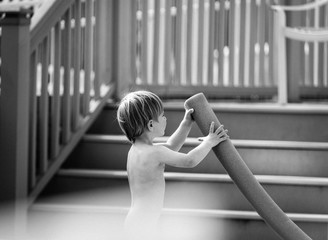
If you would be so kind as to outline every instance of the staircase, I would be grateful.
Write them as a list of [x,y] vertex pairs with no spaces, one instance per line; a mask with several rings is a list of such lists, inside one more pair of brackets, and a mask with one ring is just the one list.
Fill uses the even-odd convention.
[[[283,211],[314,240],[328,240],[328,154],[328,129],[325,125],[328,121],[328,106],[323,104],[300,104],[282,106],[270,103],[211,103],[219,119],[228,130],[233,143],[244,160],[258,180]],[[122,225],[130,204],[130,196],[125,166],[127,154],[130,145],[122,134],[116,121],[116,103],[109,100],[101,114],[59,171],[38,198],[29,211],[29,233],[32,239],[123,239]],[[201,164],[192,169],[183,169],[166,166],[166,190],[165,207],[160,225],[163,239],[178,240],[196,240],[200,239],[215,240],[259,239],[273,240],[280,239],[262,220],[234,184],[212,151]],[[168,123],[165,136],[169,136],[177,127],[184,114],[182,101],[169,101],[164,103]],[[196,123],[181,151],[186,152],[198,145],[197,139],[201,134]],[[161,137],[157,141],[163,141],[168,137]]]
[[[0,200],[8,200],[15,203],[8,215],[0,214],[0,231],[7,228],[10,234],[27,223],[28,236],[18,240],[107,239],[123,239],[122,225],[130,204],[130,196],[125,168],[127,152],[130,146],[122,135],[115,119],[116,102],[110,101],[85,136],[85,132],[97,116],[108,97],[113,97],[112,89],[119,95],[132,85],[149,89],[167,96],[185,96],[203,90],[212,96],[251,98],[259,96],[269,99],[276,95],[277,87],[273,77],[262,78],[266,64],[274,58],[265,57],[266,45],[264,35],[267,21],[251,24],[265,17],[268,5],[265,1],[234,1],[220,8],[217,3],[226,1],[211,1],[210,14],[215,14],[215,19],[221,19],[219,29],[220,34],[215,51],[207,61],[209,66],[219,64],[219,69],[224,69],[224,61],[217,62],[218,51],[223,56],[226,44],[222,39],[235,39],[241,35],[241,40],[228,42],[231,58],[226,61],[236,63],[235,58],[240,53],[241,64],[229,65],[229,76],[236,76],[244,69],[258,69],[260,76],[254,77],[253,70],[244,79],[228,78],[235,82],[228,83],[221,77],[208,76],[205,86],[199,86],[205,64],[197,64],[197,86],[188,81],[194,70],[188,59],[186,79],[180,82],[181,64],[175,64],[175,79],[171,79],[168,68],[162,77],[170,82],[149,82],[145,76],[135,76],[136,45],[144,57],[154,51],[154,62],[143,58],[145,62],[154,67],[152,76],[157,76],[160,63],[165,62],[165,68],[171,65],[172,57],[168,54],[162,57],[158,50],[165,34],[165,49],[174,46],[175,63],[182,62],[195,52],[202,53],[204,36],[208,33],[208,48],[213,50],[214,31],[199,28],[198,51],[193,44],[181,40],[189,38],[193,16],[203,16],[202,12],[193,15],[188,1],[188,24],[180,24],[186,15],[182,1],[167,1],[165,30],[160,26],[162,7],[157,3],[153,12],[143,4],[137,11],[136,1],[79,0],[15,1],[2,0],[0,11],[14,11],[14,14],[2,14],[1,25],[1,104],[0,125],[1,191]],[[220,120],[228,129],[234,144],[253,173],[281,208],[308,234],[314,239],[328,239],[328,206],[326,202],[328,177],[327,149],[328,129],[325,125],[328,119],[328,104],[306,104],[278,106],[270,103],[255,104],[212,102],[213,106]],[[265,224],[233,183],[215,156],[211,152],[200,165],[192,169],[166,168],[167,184],[165,206],[160,226],[164,239],[194,240],[259,239],[278,239],[277,235]],[[326,62],[321,60],[321,47],[314,45],[304,57],[299,47],[287,49],[291,57],[287,59],[289,72],[279,72],[288,75],[290,87],[278,90],[279,95],[286,96],[286,89],[292,100],[298,101],[302,97],[327,97],[327,77],[319,80],[321,73],[312,69],[323,70]],[[166,135],[173,133],[183,116],[183,102],[169,101],[164,104],[169,122]],[[187,152],[198,144],[196,138],[202,135],[196,125],[182,150]],[[24,198],[30,207],[26,221],[15,213],[22,211],[16,202]],[[153,34],[142,32],[144,41],[135,35],[138,24],[145,24],[141,29],[147,29],[151,25],[158,26]],[[239,9],[246,10],[240,14],[246,19],[244,27],[225,24],[229,12],[229,24],[240,20]],[[316,24],[321,11],[300,16]],[[300,77],[299,59],[310,64],[305,66],[304,76]],[[306,9],[322,6],[325,1],[319,1],[315,4],[309,3]],[[26,3],[41,8],[32,15]],[[250,51],[256,43],[260,47],[259,56]],[[154,36],[154,44],[147,44],[148,35]],[[199,1],[198,8],[204,10],[206,1]],[[139,73],[148,72],[146,64],[136,64],[144,68]],[[284,68],[284,59],[276,61]],[[72,84],[72,69],[76,73]],[[296,83],[300,79],[306,79],[305,83]],[[217,23],[204,24],[211,28]],[[16,7],[4,9],[13,3]],[[236,52],[234,47],[244,49]],[[293,10],[288,5],[285,11]],[[257,77],[265,82],[256,82]],[[142,11],[145,19],[140,18]],[[303,36],[300,40],[309,40]],[[309,15],[317,20],[310,20]]]

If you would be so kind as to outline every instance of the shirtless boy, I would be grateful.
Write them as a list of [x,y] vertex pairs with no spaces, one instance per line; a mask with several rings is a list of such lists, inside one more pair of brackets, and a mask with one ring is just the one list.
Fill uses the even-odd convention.
[[197,147],[187,153],[182,153],[178,152],[184,143],[191,129],[193,122],[191,115],[194,110],[185,108],[185,115],[178,128],[169,138],[166,143],[153,143],[154,138],[164,136],[166,125],[166,118],[164,114],[163,104],[159,97],[153,93],[146,91],[136,91],[128,94],[122,99],[117,112],[117,119],[122,130],[132,145],[128,153],[127,166],[128,177],[132,200],[130,210],[126,218],[125,224],[128,240],[156,240],[156,226],[162,210],[165,190],[164,169],[166,164],[177,167],[190,168],[194,167],[202,161],[214,146],[229,138],[227,131],[223,129],[223,125],[214,130],[214,123],[211,124],[209,133]]

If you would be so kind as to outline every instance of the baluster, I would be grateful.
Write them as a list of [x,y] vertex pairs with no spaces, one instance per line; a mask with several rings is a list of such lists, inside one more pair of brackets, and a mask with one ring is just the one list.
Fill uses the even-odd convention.
[[187,54],[187,30],[187,17],[188,12],[187,7],[187,0],[182,0],[182,4],[181,29],[181,54],[180,69],[181,75],[180,73],[181,78],[180,80],[180,84],[185,85],[186,85],[186,70],[187,58],[186,60]]
[[136,34],[132,32],[131,21],[135,20],[135,16],[132,16],[131,14],[133,7],[132,1],[113,1],[113,7],[114,9],[113,14],[114,22],[118,23],[114,28],[113,41],[114,45],[113,47],[114,51],[115,67],[114,65],[113,77],[116,81],[116,97],[121,98],[124,93],[129,90],[129,85],[132,81],[131,58],[131,51],[135,51],[135,46],[131,40],[131,34]]
[[[328,86],[328,42],[325,42],[324,44],[324,48],[323,55],[324,53],[323,68],[323,86],[326,87]],[[324,16],[324,24],[325,28],[328,28],[328,4],[325,6],[324,7],[325,11]]]
[[[63,51],[65,54],[63,59],[64,77],[63,90],[64,90],[63,94],[62,117],[62,139],[63,143],[67,143],[69,141],[71,134],[71,88],[70,90],[71,82],[71,8],[65,14],[64,18],[65,24],[65,28],[63,32]],[[88,86],[90,86],[90,77],[88,82],[89,82]],[[90,55],[88,57],[92,58]],[[90,38],[93,36],[89,36]],[[90,75],[90,71],[88,75]]]
[[[304,45],[304,51],[305,55],[304,64],[305,68],[304,69],[305,74],[303,75],[305,76],[304,83],[305,86],[313,86],[313,80],[314,72],[313,74],[314,68],[313,69],[314,54],[313,56],[314,50],[314,44],[311,42],[305,42]],[[306,27],[313,27],[314,25],[314,11],[306,11],[306,17],[305,19],[306,23]],[[308,0],[308,2],[311,2],[311,0]]]
[[246,11],[249,10],[249,5],[246,9],[246,4],[250,5],[249,4],[249,1],[240,1],[240,35],[239,54],[239,71],[238,86],[243,87],[241,86],[246,86],[245,83],[245,74],[244,76],[245,70],[245,63],[246,45],[245,45],[248,40],[249,42],[249,31],[247,34],[248,34],[248,38],[246,42],[246,38],[246,32],[250,26],[246,26],[246,23],[250,24],[249,23],[249,17],[251,16],[246,16]]
[[51,137],[50,158],[53,159],[58,155],[59,151],[59,147],[60,125],[60,79],[61,57],[61,32],[60,21],[55,25],[54,34],[54,51],[51,53],[54,54],[53,79],[53,94],[52,99],[51,120],[52,124],[51,129]]
[[37,146],[37,97],[36,86],[37,66],[37,62],[38,50],[36,50],[31,54],[30,71],[30,102],[29,117],[30,115],[29,122],[29,177],[29,189],[33,189],[36,184],[36,174],[37,174],[36,170]]
[[164,85],[165,82],[164,77],[164,71],[165,53],[165,15],[166,17],[165,8],[165,0],[161,0],[160,3],[160,24],[159,29],[160,27],[159,36],[159,65],[158,72],[159,70],[158,77],[158,82],[160,85]]
[[264,69],[265,54],[264,53],[265,38],[266,18],[265,12],[266,5],[265,1],[259,1],[259,5],[258,8],[259,12],[258,17],[258,34],[257,32],[258,40],[258,44],[259,50],[258,55],[259,53],[258,72],[258,85],[261,86],[265,86],[269,83],[265,82]]
[[41,94],[39,98],[39,118],[38,122],[39,126],[39,170],[40,174],[45,173],[48,167],[48,131],[49,121],[48,117],[49,107],[48,84],[49,76],[48,78],[49,55],[49,36],[48,34],[41,44],[41,64],[42,68],[41,75]]
[[219,86],[224,84],[224,52],[225,42],[225,38],[227,34],[225,26],[226,26],[226,17],[225,0],[220,0],[219,16],[219,21],[217,25],[217,33],[216,33],[218,36],[218,48],[217,46],[218,52],[218,65],[219,77],[218,82]]
[[[114,44],[114,36],[113,38],[114,32],[114,23],[115,25],[114,16],[115,16],[114,11],[115,11],[114,6],[113,0],[107,1],[109,0],[105,0],[106,4],[107,4],[106,9],[106,20],[104,23],[106,26],[107,31],[106,38],[107,39],[105,43],[107,47],[106,51],[104,64],[106,69],[104,81],[107,84],[113,83],[117,80],[113,78],[114,74],[114,66],[115,66],[114,62],[116,61],[114,52],[113,48]],[[135,81],[137,79],[135,78],[131,80]],[[135,61],[132,66],[135,66]],[[135,59],[130,59],[133,60]]]
[[250,87],[254,87],[255,85],[255,54],[256,38],[257,26],[256,28],[257,22],[257,9],[256,0],[252,0],[251,2],[250,15],[251,16],[250,23],[250,44],[249,63],[249,85]]
[[236,30],[235,29],[235,1],[230,1],[229,16],[229,78],[228,76],[229,81],[228,85],[231,86],[233,86],[234,76],[235,75],[234,72],[235,66],[234,68],[235,58],[235,34]]
[[142,27],[141,25],[142,31],[142,37],[141,56],[141,80],[143,84],[147,84],[148,80],[148,47],[149,49],[148,42],[148,0],[141,0],[142,20]]
[[149,13],[148,20],[148,61],[148,84],[151,85],[152,85],[155,79],[154,80],[153,69],[153,59],[155,51],[154,50],[155,41],[154,36],[155,28],[154,24],[155,20],[154,17],[155,19],[155,0],[148,0],[149,5],[148,6],[148,15]]
[[193,29],[195,26],[194,20],[193,17],[193,8],[194,0],[188,0],[187,5],[187,40],[186,38],[187,43],[187,47],[186,54],[187,54],[186,59],[186,83],[187,85],[191,85],[192,83],[192,68],[193,70],[192,64],[193,50],[194,52],[193,43]]
[[245,5],[246,3],[245,10],[245,26],[244,35],[245,33],[244,40],[245,38],[244,45],[244,60],[240,61],[243,63],[243,67],[244,71],[241,71],[241,75],[243,76],[243,84],[246,88],[250,86],[250,62],[254,60],[250,58],[251,46],[251,17],[252,19],[251,10],[251,0],[246,0]]
[[201,51],[202,55],[198,55],[200,56],[202,61],[200,66],[202,70],[201,81],[201,85],[205,87],[208,83],[208,63],[209,45],[209,41],[208,43],[209,35],[209,0],[203,0],[202,6],[203,4],[202,16],[203,22],[201,26],[203,28],[201,37],[202,39],[202,47],[201,45],[202,50]]
[[[322,83],[324,82],[323,78],[324,68],[327,68],[327,65],[323,65],[324,61],[324,44],[323,42],[319,42],[318,45],[318,67],[318,88],[323,87],[324,84]],[[317,12],[315,9],[315,13],[319,16],[317,16],[318,20],[318,28],[321,28],[325,26],[325,8],[323,7],[321,7],[317,9]]]
[[[288,90],[287,96],[289,102],[298,102],[300,99],[300,87],[302,79],[304,79],[304,44],[299,41],[294,41],[288,40],[286,50],[287,48],[287,57],[286,62],[288,63],[287,80],[288,78],[287,85],[287,92]],[[304,26],[305,22],[302,22],[305,20],[303,14],[291,14],[289,18],[288,17],[289,23],[287,23],[291,26],[299,25]],[[299,61],[295,61],[296,58]],[[279,64],[283,65],[281,62]],[[319,58],[314,58],[317,59]]]
[[199,1],[198,15],[199,19],[198,17],[198,51],[197,76],[197,83],[198,85],[202,85],[203,81],[203,55],[204,51],[203,46],[204,28],[204,1],[202,0]]
[[86,26],[85,27],[85,55],[84,59],[85,63],[85,78],[84,85],[83,106],[82,105],[83,112],[83,116],[85,116],[89,114],[90,102],[90,98],[91,78],[91,74],[93,63],[93,33],[92,20],[93,6],[92,1],[94,0],[86,0],[85,11]]
[[[102,54],[102,52],[100,52],[105,50],[105,46],[102,46],[100,40],[99,42],[99,38],[100,32],[106,33],[105,28],[101,29],[100,27],[101,19],[100,20],[101,15],[100,14],[102,6],[102,1],[98,0],[93,0],[93,3],[92,1],[94,12],[93,10],[92,16],[93,36],[92,35],[93,41],[93,70],[92,72],[93,80],[94,100],[99,100],[100,96],[100,72],[101,70],[99,69],[100,65],[98,59]],[[132,59],[133,55],[131,55]],[[102,48],[101,50],[99,49]]]
[[[1,53],[1,48],[2,34],[2,28],[0,24],[0,58],[2,56]],[[0,77],[1,75],[1,62],[0,64]],[[0,87],[0,89],[1,89],[1,88]]]
[[74,54],[73,55],[74,78],[73,92],[74,92],[72,99],[72,131],[76,131],[79,125],[80,119],[81,118],[80,113],[80,78],[81,62],[80,57],[81,59],[81,20],[80,22],[81,16],[81,0],[76,0],[74,7],[75,22],[74,31],[74,44],[72,44]]
[[157,85],[158,84],[159,72],[159,60],[160,54],[159,56],[160,49],[159,51],[160,45],[160,16],[161,0],[155,0],[154,13],[154,35],[153,39],[154,39],[153,59],[152,63],[153,68],[153,76],[152,83],[153,85]]
[[232,69],[233,73],[232,77],[233,85],[234,86],[239,86],[239,78],[240,58],[240,38],[241,30],[240,19],[241,11],[240,7],[241,3],[241,0],[235,0],[234,3],[234,18],[233,27],[234,34],[233,35],[233,53],[231,53],[235,56],[231,56],[231,61],[233,61]]
[[[131,71],[131,80],[134,84],[136,82],[137,76],[136,59],[137,55],[136,51],[137,41],[137,21],[136,17],[137,11],[137,1],[132,0],[134,1],[131,1],[131,16],[134,16],[131,20],[131,43],[132,45],[130,53],[131,59],[130,57]],[[104,31],[105,26],[107,25],[109,20],[106,19],[109,14],[108,13],[108,9],[106,12],[102,11],[102,15],[98,17],[100,22],[101,21],[103,27],[99,27],[99,31],[97,35],[99,38],[103,39],[102,43],[103,48],[107,50],[112,42],[109,41],[108,32]],[[98,64],[104,66],[98,71],[102,73],[103,78],[110,76],[108,75],[110,74],[106,73],[107,57],[104,53],[103,49],[99,48],[99,53],[97,57],[98,61],[102,58],[104,58],[102,62]],[[108,1],[109,0],[102,0],[101,3],[105,6],[101,8],[107,9],[105,7]],[[100,32],[103,32],[104,36],[102,37],[100,36]],[[101,46],[101,44],[98,44],[98,46]]]
[[214,85],[213,71],[214,59],[214,52],[215,48],[214,48],[215,28],[214,26],[215,22],[215,8],[214,3],[215,5],[215,0],[210,0],[209,5],[209,23],[208,27],[209,31],[208,40],[208,85]]
[[[314,56],[313,61],[313,85],[316,87],[320,86],[319,85],[319,44],[318,42],[314,42],[314,48],[313,52]],[[314,9],[314,28],[318,28],[319,26],[319,9],[318,7]]]
[[284,12],[280,10],[275,10],[274,15],[274,37],[275,35],[274,48],[275,60],[274,67],[275,65],[274,71],[276,75],[278,84],[278,103],[282,104],[286,104],[288,101],[288,92],[287,75],[286,70],[287,72],[286,61],[286,41],[284,33],[284,29],[286,25],[286,17]]
[[273,25],[273,13],[270,7],[272,4],[272,0],[268,0],[268,5],[269,7],[267,8],[268,14],[268,35],[269,53],[269,57],[268,62],[269,60],[268,67],[268,80],[270,84],[270,86],[277,86],[277,82],[275,81],[273,69],[274,68],[273,65],[274,61],[273,46],[274,42],[273,41],[274,37],[273,32],[274,32]]
[[172,80],[171,63],[172,65],[172,16],[171,12],[172,6],[172,0],[165,0],[165,7],[166,11],[165,18],[165,41],[164,60],[164,81],[166,84],[170,84]]
[[181,85],[182,76],[181,75],[181,70],[182,48],[181,44],[182,38],[182,9],[183,3],[182,5],[182,0],[176,0],[176,7],[175,26],[175,52],[174,50],[175,58],[174,57],[175,65],[175,71],[174,84]]

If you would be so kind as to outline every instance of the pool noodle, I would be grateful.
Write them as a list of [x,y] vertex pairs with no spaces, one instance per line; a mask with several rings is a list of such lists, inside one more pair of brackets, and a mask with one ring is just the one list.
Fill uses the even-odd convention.
[[[213,151],[236,185],[258,213],[271,228],[284,240],[308,240],[312,239],[302,231],[280,208],[272,199],[256,179],[241,157],[232,143],[230,139],[229,139],[212,148]],[[215,122],[215,129],[221,124],[212,109],[203,93],[199,93],[187,99],[185,103],[188,108],[193,108],[194,112],[192,116],[204,135],[208,135],[210,123]]]

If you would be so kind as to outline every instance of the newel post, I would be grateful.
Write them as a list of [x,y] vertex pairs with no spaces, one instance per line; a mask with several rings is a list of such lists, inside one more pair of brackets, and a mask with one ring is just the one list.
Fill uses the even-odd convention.
[[18,237],[25,231],[26,218],[27,208],[26,204],[27,200],[28,160],[28,129],[29,123],[28,119],[29,103],[29,67],[30,45],[30,31],[29,29],[32,10],[22,9],[11,12],[4,12],[0,11],[1,20],[0,25],[2,29],[1,44],[1,76],[0,113],[0,213],[1,223],[0,230],[1,238],[5,235]]
[[284,29],[286,25],[286,19],[285,14],[282,9],[278,7],[273,7],[274,15],[274,48],[273,53],[275,54],[274,63],[274,75],[276,79],[277,83],[278,91],[278,104],[288,104],[288,89],[286,61],[286,40],[284,32]]
[[114,58],[113,63],[113,75],[116,82],[116,92],[115,97],[119,99],[126,92],[130,90],[129,88],[131,84],[135,79],[135,48],[134,44],[135,34],[135,27],[136,23],[135,12],[134,12],[136,1],[132,0],[114,0],[113,5],[114,22],[113,29],[113,54]]

